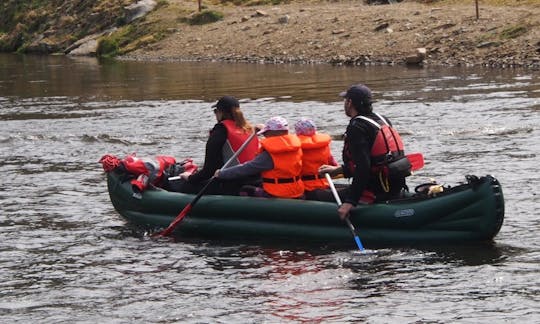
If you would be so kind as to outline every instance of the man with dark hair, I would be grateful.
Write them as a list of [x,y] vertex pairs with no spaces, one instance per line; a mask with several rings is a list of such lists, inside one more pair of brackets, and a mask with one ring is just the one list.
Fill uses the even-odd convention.
[[373,103],[371,90],[363,84],[358,84],[350,87],[339,95],[344,98],[344,110],[346,115],[351,118],[346,130],[342,155],[343,164],[339,166],[322,165],[319,169],[320,174],[328,173],[333,176],[343,173],[346,178],[353,178],[352,184],[340,192],[343,197],[343,203],[338,209],[339,216],[343,219],[348,215],[351,209],[359,203],[368,204],[378,201],[383,201],[399,197],[402,189],[406,188],[405,178],[407,171],[410,172],[410,168],[399,174],[389,172],[389,163],[400,160],[404,157],[403,145],[399,135],[392,127],[388,119],[374,112],[372,108]]

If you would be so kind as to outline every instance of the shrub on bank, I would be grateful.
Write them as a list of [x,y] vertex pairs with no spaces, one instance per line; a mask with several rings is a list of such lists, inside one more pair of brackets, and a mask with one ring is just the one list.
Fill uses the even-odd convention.
[[501,38],[506,39],[512,39],[520,36],[527,33],[528,31],[527,27],[522,25],[518,25],[514,26],[511,26],[507,28],[501,32]]
[[201,25],[215,22],[220,20],[224,17],[222,13],[217,11],[211,10],[204,10],[202,11],[194,14],[186,19],[186,22],[192,25]]
[[119,47],[118,40],[111,38],[103,38],[99,40],[97,49],[96,54],[99,57],[112,57],[117,55],[119,50]]

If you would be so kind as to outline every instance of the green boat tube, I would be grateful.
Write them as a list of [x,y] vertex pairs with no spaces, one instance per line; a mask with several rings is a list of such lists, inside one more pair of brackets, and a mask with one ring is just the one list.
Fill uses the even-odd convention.
[[[360,205],[352,211],[350,218],[365,246],[382,245],[402,246],[414,244],[441,244],[491,241],[500,230],[504,217],[504,200],[501,186],[495,177],[488,175],[483,177],[467,176],[467,182],[447,189],[433,197],[417,194],[405,199],[370,205]],[[215,195],[202,197],[176,229],[173,235],[183,237],[194,237],[215,239],[250,240],[307,242],[318,242],[330,245],[353,245],[352,235],[344,222],[338,218],[336,204],[331,202]],[[115,171],[107,173],[109,195],[115,210],[131,223],[154,229],[167,227],[182,210],[193,199],[194,195],[170,192],[158,188],[148,189],[141,194],[135,193],[125,175]]]

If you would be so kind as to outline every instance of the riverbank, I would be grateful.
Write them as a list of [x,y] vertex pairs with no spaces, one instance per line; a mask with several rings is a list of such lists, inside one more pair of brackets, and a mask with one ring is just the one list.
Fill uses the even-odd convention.
[[[481,4],[477,20],[474,3],[460,4],[443,1],[427,4],[410,1],[389,5],[369,5],[355,1],[317,2],[297,2],[272,6],[233,6],[209,5],[209,9],[223,12],[223,20],[203,25],[177,24],[164,39],[123,55],[121,59],[140,60],[159,60],[230,61],[276,63],[324,63],[357,65],[418,63],[428,65],[478,65],[494,67],[540,67],[540,4],[508,6]],[[179,0],[169,0],[167,5],[152,13],[153,19],[157,17],[162,21],[175,19],[178,13],[196,9],[196,3]]]
[[523,67],[540,69],[540,3],[536,0],[481,0],[478,13],[472,0],[404,0],[400,3],[381,5],[366,4],[375,1],[383,2],[389,0],[300,0],[269,5],[270,0],[234,0],[203,0],[203,18],[213,22],[200,22],[197,2],[192,0],[140,0],[103,1],[81,5],[75,0],[40,2],[10,0],[0,5],[0,9],[4,14],[0,19],[0,51],[26,53],[111,56],[126,60],[181,61],[223,61],[269,63],[321,63],[359,65],[386,64],[406,64],[460,66]]

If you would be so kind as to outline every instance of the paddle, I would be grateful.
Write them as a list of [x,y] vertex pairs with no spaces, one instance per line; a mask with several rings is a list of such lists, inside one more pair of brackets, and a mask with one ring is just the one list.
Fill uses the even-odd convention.
[[[346,222],[351,232],[360,251],[364,251],[364,248],[356,231],[354,227],[350,221],[349,218],[345,218],[345,222]],[[338,207],[342,205],[342,203],[331,177],[328,173],[325,173],[325,176],[330,186],[332,192],[337,203]]]
[[411,164],[412,170],[413,171],[415,171],[421,169],[424,165],[424,159],[422,154],[420,153],[413,153],[406,155],[407,158]]
[[[206,191],[210,184],[214,181],[215,177],[213,175],[208,181],[192,201],[187,205],[183,209],[178,215],[170,224],[166,229],[161,232],[157,233],[152,236],[167,236],[171,234],[177,226],[184,218],[203,195]],[[241,153],[247,146],[256,135],[258,133],[253,132],[237,151],[234,154],[230,159],[225,162],[221,169],[227,168]]]

